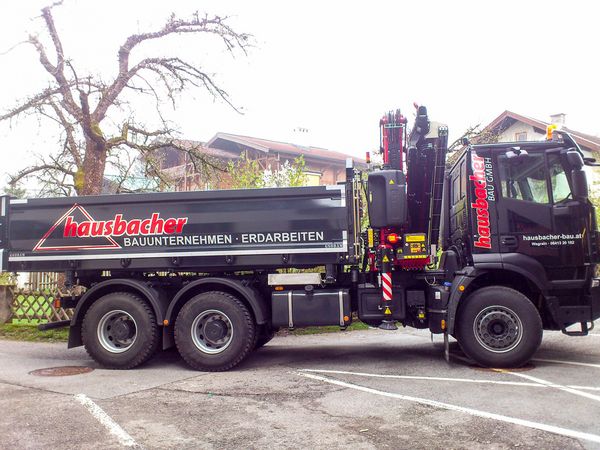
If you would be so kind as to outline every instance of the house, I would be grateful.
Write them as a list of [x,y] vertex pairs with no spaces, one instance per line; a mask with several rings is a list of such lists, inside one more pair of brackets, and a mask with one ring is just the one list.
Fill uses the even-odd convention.
[[[162,148],[156,153],[162,175],[173,184],[174,190],[181,191],[219,189],[228,189],[230,185],[226,171],[227,163],[240,157],[239,153],[222,151],[208,147],[206,143],[197,141],[185,140],[174,140],[171,145]],[[201,155],[201,160],[192,156],[196,154]]]
[[[163,172],[175,180],[176,190],[186,190],[225,189],[229,187],[227,175],[218,169],[226,167],[228,161],[237,160],[244,153],[251,159],[256,160],[263,169],[280,170],[287,160],[291,163],[300,156],[304,157],[307,185],[330,185],[345,181],[346,160],[353,157],[346,154],[317,147],[305,146],[259,138],[226,133],[218,133],[206,143],[190,141],[177,141],[175,146],[164,149],[161,155],[161,168]],[[211,167],[199,168],[191,159],[189,149],[193,149],[209,159],[212,163],[213,175],[209,174]],[[358,166],[364,165],[364,161],[354,158]],[[214,171],[221,172],[214,176]]]
[[506,110],[483,129],[482,134],[489,133],[497,136],[499,142],[515,142],[531,140],[544,140],[546,137],[546,127],[552,123],[560,126],[562,130],[570,133],[576,142],[581,148],[585,156],[589,156],[600,160],[600,137],[580,132],[569,128],[565,126],[566,115],[562,113],[550,116],[551,122],[546,122],[531,118]]

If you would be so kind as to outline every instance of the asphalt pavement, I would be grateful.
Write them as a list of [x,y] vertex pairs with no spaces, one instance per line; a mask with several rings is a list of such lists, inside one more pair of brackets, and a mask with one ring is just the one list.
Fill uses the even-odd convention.
[[[530,365],[517,370],[483,370],[464,357],[456,343],[451,343],[451,363],[444,361],[441,337],[435,336],[432,343],[428,332],[408,329],[395,332],[369,330],[317,335],[277,337],[235,369],[224,373],[203,373],[190,370],[174,351],[161,352],[146,365],[130,371],[112,371],[99,368],[81,348],[67,350],[66,345],[0,340],[0,448],[209,448],[340,448],[350,445],[355,448],[491,449],[526,448],[564,449],[577,448],[600,449],[600,332],[586,337],[568,337],[556,332],[545,332],[543,344]],[[94,370],[71,376],[39,376],[34,370],[66,366],[85,366]]]

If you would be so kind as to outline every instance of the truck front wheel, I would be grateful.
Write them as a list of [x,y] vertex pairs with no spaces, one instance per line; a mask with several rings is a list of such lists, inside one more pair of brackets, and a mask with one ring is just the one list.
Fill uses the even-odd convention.
[[460,309],[456,328],[458,342],[465,354],[481,365],[489,367],[508,368],[521,366],[529,361],[541,343],[543,330],[540,316],[536,308],[528,298],[516,290],[501,286],[493,286],[480,289],[472,293],[465,301],[465,305]]
[[225,371],[239,364],[254,348],[256,328],[253,318],[245,305],[239,300],[228,293],[217,291],[210,291],[195,296],[184,305],[177,316],[174,329],[176,345],[181,356],[193,369],[205,371]]
[[157,351],[160,334],[154,313],[148,304],[138,296],[127,292],[114,292],[101,297],[92,304],[85,314],[82,326],[82,339],[87,352],[96,361],[106,368],[115,369],[129,369],[137,366],[148,360]]

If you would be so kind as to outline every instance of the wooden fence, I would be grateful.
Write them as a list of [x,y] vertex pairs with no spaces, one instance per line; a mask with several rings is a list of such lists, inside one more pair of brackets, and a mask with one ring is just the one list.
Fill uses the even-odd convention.
[[58,294],[58,285],[60,273],[49,273],[33,273],[29,274],[29,279],[22,288],[13,288],[13,298],[11,307],[12,313],[12,323],[23,324],[35,324],[53,322],[64,320],[69,320],[73,314],[73,309],[55,308],[54,301]]
[[56,308],[54,302],[56,294],[48,291],[34,291],[24,288],[19,289],[15,289],[13,293],[12,314],[12,323],[25,324],[35,324],[68,320],[73,316],[73,309]]
[[28,280],[24,284],[24,288],[32,291],[55,292],[58,290],[58,284],[61,273],[49,272],[33,272],[28,274]]

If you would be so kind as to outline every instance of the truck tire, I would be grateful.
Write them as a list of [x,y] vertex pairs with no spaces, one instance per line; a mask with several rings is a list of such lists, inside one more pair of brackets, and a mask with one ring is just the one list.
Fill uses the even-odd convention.
[[193,368],[197,370],[214,372],[228,370],[240,363],[254,349],[256,328],[253,318],[246,306],[239,300],[228,293],[217,291],[210,291],[195,296],[184,305],[177,316],[174,329],[175,342],[178,350],[183,359]]
[[151,307],[138,296],[127,292],[114,292],[97,299],[90,307],[85,314],[82,325],[82,340],[88,354],[103,367],[111,369],[129,369],[137,366],[148,360],[158,349],[160,334],[154,313]]
[[543,330],[540,316],[534,305],[526,296],[511,288],[500,286],[492,286],[479,289],[471,294],[465,301],[465,305],[460,309],[456,329],[458,342],[465,354],[482,366],[502,368],[519,367],[528,362],[541,344]]

